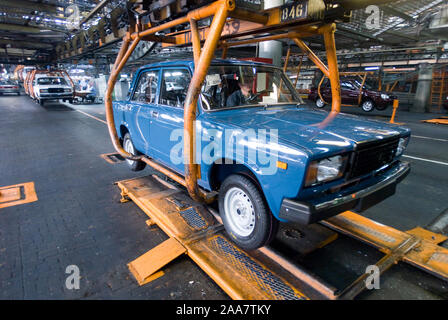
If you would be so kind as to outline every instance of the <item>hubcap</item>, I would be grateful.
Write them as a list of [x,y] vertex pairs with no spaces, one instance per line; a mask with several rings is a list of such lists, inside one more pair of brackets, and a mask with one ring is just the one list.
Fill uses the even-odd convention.
[[[134,155],[134,148],[130,139],[126,139],[124,146],[125,151],[133,155]],[[135,161],[127,159],[126,160],[129,165],[133,165]]]
[[234,187],[227,191],[224,200],[224,208],[225,212],[229,225],[233,232],[240,236],[244,237],[248,236],[253,232],[255,225],[255,213],[252,202],[249,197],[244,191],[237,187]]
[[373,105],[371,101],[368,101],[363,104],[363,109],[366,111],[371,111],[373,109]]
[[324,105],[323,101],[319,98],[316,103],[317,107],[321,108],[325,106]]

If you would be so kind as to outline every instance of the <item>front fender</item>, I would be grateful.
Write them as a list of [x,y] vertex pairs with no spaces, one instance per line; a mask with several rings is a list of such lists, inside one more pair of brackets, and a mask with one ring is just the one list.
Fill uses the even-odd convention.
[[[271,211],[276,218],[283,221],[279,216],[281,205],[284,198],[293,198],[297,196],[302,186],[308,163],[309,156],[307,152],[286,145],[280,142],[261,145],[261,141],[247,140],[243,138],[239,139],[232,146],[234,151],[230,154],[225,152],[225,144],[219,148],[217,141],[212,142],[206,138],[205,140],[209,141],[209,145],[202,143],[201,150],[212,149],[211,144],[214,144],[214,150],[221,150],[221,152],[215,152],[209,157],[207,157],[208,163],[204,162],[204,154],[201,155],[201,167],[203,182],[211,189],[210,183],[213,179],[213,174],[212,169],[214,164],[218,163],[222,163],[226,160],[231,163],[235,163],[243,166],[248,169],[257,180]],[[278,161],[286,163],[286,169],[279,168]]]

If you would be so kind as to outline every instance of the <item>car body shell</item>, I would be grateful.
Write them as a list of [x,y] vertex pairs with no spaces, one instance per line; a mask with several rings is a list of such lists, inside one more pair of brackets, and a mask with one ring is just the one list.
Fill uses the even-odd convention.
[[[323,201],[332,197],[358,191],[376,183],[382,176],[376,172],[372,172],[360,178],[359,184],[344,189],[337,193],[328,194],[328,191],[344,183],[344,178],[311,187],[304,187],[304,181],[309,165],[312,161],[338,155],[351,153],[358,143],[386,139],[393,137],[408,137],[410,133],[409,129],[342,113],[324,128],[318,126],[324,122],[329,113],[294,104],[271,107],[246,107],[215,111],[204,111],[199,100],[196,119],[199,132],[196,147],[201,153],[210,143],[209,137],[221,134],[227,130],[239,130],[244,131],[249,128],[257,132],[261,129],[269,130],[274,129],[278,130],[278,142],[273,146],[259,146],[257,141],[249,141],[243,136],[240,140],[236,140],[234,152],[224,157],[225,152],[217,152],[213,161],[201,162],[199,185],[206,190],[216,190],[217,182],[234,171],[233,165],[226,166],[216,174],[216,162],[234,161],[241,170],[256,178],[256,182],[263,193],[273,215],[280,220],[279,214],[284,198],[311,201],[318,199]],[[174,129],[183,129],[183,108],[136,102],[130,99],[142,72],[149,70],[161,73],[164,69],[185,68],[193,75],[194,65],[193,61],[173,61],[153,64],[141,67],[135,74],[127,100],[113,102],[114,120],[118,135],[122,140],[125,133],[129,132],[136,149],[179,174],[184,175],[184,163],[172,163],[170,156],[174,150],[178,150],[183,144],[179,135],[170,140]],[[238,146],[243,144],[263,153],[268,147],[276,150],[279,161],[287,164],[287,169],[277,169],[275,174],[271,174],[270,167],[251,159],[245,154],[238,154]],[[211,64],[234,64],[255,65],[260,64],[255,62],[216,59]],[[391,167],[399,163],[396,156]],[[157,111],[157,118],[152,117],[153,113]],[[159,87],[162,79],[159,75]]]

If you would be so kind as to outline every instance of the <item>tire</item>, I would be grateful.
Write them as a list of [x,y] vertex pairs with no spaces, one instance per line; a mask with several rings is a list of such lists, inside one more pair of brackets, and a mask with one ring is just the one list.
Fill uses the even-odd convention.
[[237,244],[240,248],[247,250],[254,250],[270,243],[276,235],[278,228],[278,221],[271,213],[262,195],[253,182],[249,179],[240,175],[231,175],[225,179],[220,189],[218,203],[219,201],[219,211],[225,228],[231,240]]
[[73,104],[73,99],[70,99],[67,101],[71,104]]
[[382,104],[384,105],[375,105],[375,109],[379,110],[380,111],[386,110],[388,107],[388,105],[386,104]]
[[368,99],[362,102],[361,107],[363,110],[363,111],[367,112],[371,112],[375,107],[375,106],[372,100]]
[[[123,140],[123,147],[127,152],[132,154],[133,155],[138,155],[138,151],[136,150],[132,141],[129,133],[126,133]],[[147,164],[141,161],[137,161],[126,159],[126,162],[129,167],[132,171],[140,171],[144,169],[146,165]]]
[[18,91],[17,96],[20,96],[22,94],[19,92]]
[[38,100],[38,103],[42,106],[44,106],[44,100]]
[[317,98],[316,102],[315,103],[316,107],[322,109],[320,108],[324,108],[326,104],[325,103],[325,102],[320,99],[322,98]]

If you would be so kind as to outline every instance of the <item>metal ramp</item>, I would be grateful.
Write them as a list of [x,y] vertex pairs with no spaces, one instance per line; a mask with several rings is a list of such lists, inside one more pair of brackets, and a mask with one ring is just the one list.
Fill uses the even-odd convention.
[[250,254],[240,249],[229,240],[223,230],[222,226],[205,207],[195,202],[182,190],[178,189],[155,176],[146,177],[116,182],[122,191],[123,201],[128,197],[133,201],[148,215],[152,222],[157,224],[170,238],[158,246],[131,262],[128,266],[139,283],[143,284],[165,265],[183,254],[187,255],[219,285],[232,299],[269,300],[299,300],[312,298],[324,298],[316,290],[305,285],[301,287],[285,269],[270,259],[260,260],[261,254]]
[[[250,252],[243,251],[229,240],[213,210],[192,200],[184,190],[177,188],[155,175],[116,182],[121,190],[122,202],[132,200],[149,216],[148,225],[157,224],[170,238],[128,264],[130,270],[141,286],[163,275],[162,267],[185,253],[233,299],[261,300],[324,299],[352,299],[365,289],[365,280],[370,274],[364,274],[342,291],[338,290],[299,266],[289,261],[271,249],[266,247]],[[322,225],[375,247],[386,255],[376,264],[381,274],[400,261],[403,261],[448,281],[448,249],[437,245],[448,239],[448,237],[418,227],[405,232],[384,225],[349,211],[321,222]]]

